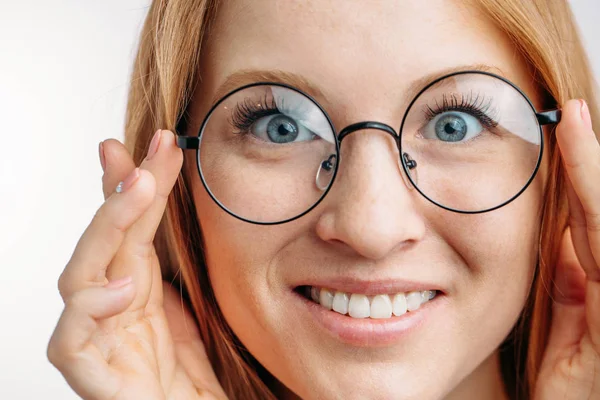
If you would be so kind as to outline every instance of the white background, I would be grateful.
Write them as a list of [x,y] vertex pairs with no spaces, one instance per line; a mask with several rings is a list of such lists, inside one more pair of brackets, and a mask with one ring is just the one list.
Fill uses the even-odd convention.
[[[101,202],[101,171],[97,152],[98,142],[109,137],[122,138],[127,87],[138,34],[150,0],[0,0],[0,130],[0,204],[0,399],[77,399],[59,374],[46,360],[46,346],[63,306],[55,284],[78,239]],[[598,78],[600,76],[600,2],[596,0],[571,0]]]

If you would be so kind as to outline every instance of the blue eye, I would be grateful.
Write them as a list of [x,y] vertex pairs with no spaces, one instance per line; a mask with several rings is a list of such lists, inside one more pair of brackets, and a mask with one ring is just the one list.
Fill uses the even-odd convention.
[[437,139],[446,142],[459,142],[469,140],[479,135],[484,129],[480,121],[475,117],[467,113],[454,111],[442,113],[434,117],[423,129],[421,133],[426,139]]
[[233,95],[241,99],[232,99],[230,125],[233,129],[232,133],[236,135],[254,137],[273,144],[288,144],[322,139],[335,145],[335,136],[329,121],[318,105],[302,94],[287,88],[268,85],[255,87],[251,87]]
[[263,117],[254,123],[251,129],[252,134],[266,141],[279,144],[313,140],[315,136],[312,132],[289,116],[282,114],[276,114],[264,117]]

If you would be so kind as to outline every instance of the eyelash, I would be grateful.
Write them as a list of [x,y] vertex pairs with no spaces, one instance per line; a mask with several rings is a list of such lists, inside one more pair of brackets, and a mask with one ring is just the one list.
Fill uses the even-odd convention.
[[466,112],[476,118],[488,129],[496,128],[499,124],[494,116],[495,113],[491,109],[493,104],[492,99],[487,99],[477,94],[475,97],[471,91],[468,96],[453,94],[449,95],[443,94],[441,106],[436,99],[434,108],[428,105],[424,106],[424,112],[427,118],[427,123],[437,116],[445,112],[452,111]]
[[266,94],[261,101],[257,103],[253,100],[249,98],[246,98],[243,103],[239,103],[232,114],[231,121],[232,126],[238,130],[235,134],[241,134],[248,133],[254,123],[261,118],[271,115],[277,114],[280,112],[273,97],[268,101]]
[[[491,110],[492,103],[491,99],[481,98],[478,93],[475,97],[472,92],[468,96],[454,94],[450,95],[443,94],[441,105],[436,99],[435,106],[432,107],[428,105],[424,106],[424,112],[428,122],[440,114],[450,111],[466,112],[478,119],[487,129],[492,129],[498,126],[497,120],[495,119]],[[255,122],[261,118],[279,113],[274,97],[269,100],[266,94],[258,104],[254,101],[248,98],[242,103],[238,104],[232,115],[231,123],[237,130],[237,134],[247,133]]]

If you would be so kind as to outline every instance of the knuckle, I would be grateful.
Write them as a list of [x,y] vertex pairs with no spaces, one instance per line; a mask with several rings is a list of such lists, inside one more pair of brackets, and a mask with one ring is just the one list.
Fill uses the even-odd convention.
[[121,222],[123,219],[117,217],[118,210],[110,203],[108,199],[96,212],[94,216],[94,220],[96,220],[103,225],[108,225],[110,229],[123,234],[127,231],[127,227]]
[[126,248],[126,254],[127,262],[133,262],[137,260],[140,262],[145,263],[151,262],[156,253],[155,252],[154,246],[152,241],[144,240],[138,240],[137,238],[133,238],[130,240],[126,240],[122,248]]
[[585,212],[585,224],[588,231],[588,232],[592,233],[596,233],[600,232],[600,214],[596,213],[589,212]]
[[58,326],[56,331],[55,330],[50,340],[46,350],[46,355],[49,362],[54,366],[59,369],[64,365],[65,357],[66,352],[62,343],[64,342],[58,333]]
[[64,301],[68,296],[68,278],[67,274],[64,270],[59,277],[57,286],[58,288],[59,293]]
[[129,259],[129,262],[134,263],[138,263],[142,265],[151,265],[153,255],[151,245],[142,243],[140,243],[135,245],[128,250],[130,250],[128,255]]
[[52,346],[49,346],[47,350],[47,357],[49,362],[64,375],[69,368],[69,366],[77,362],[78,356],[77,354],[73,354],[68,352],[66,345],[56,345]]
[[587,225],[585,219],[580,217],[581,216],[576,216],[570,213],[569,218],[569,226],[574,229],[579,228],[586,228]]
[[53,340],[51,340],[47,348],[46,353],[47,358],[50,363],[56,367],[58,367],[60,363],[60,359],[59,354]]
[[79,291],[70,296],[65,302],[65,309],[69,309],[71,311],[77,312],[81,311],[85,311],[86,307],[86,302],[85,295],[84,291]]
[[65,268],[59,277],[57,283],[57,287],[60,295],[64,303],[66,303],[66,301],[73,293],[74,288],[73,279],[73,271],[74,267],[69,264]]

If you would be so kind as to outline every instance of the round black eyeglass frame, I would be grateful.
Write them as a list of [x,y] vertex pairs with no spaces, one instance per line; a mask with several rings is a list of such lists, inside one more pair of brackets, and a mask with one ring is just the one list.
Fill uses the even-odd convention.
[[[350,134],[356,131],[368,129],[380,130],[392,136],[399,150],[400,162],[404,171],[412,186],[426,199],[437,206],[449,211],[462,214],[477,214],[489,212],[505,206],[517,198],[524,192],[534,179],[539,169],[543,155],[544,145],[544,138],[542,126],[556,124],[561,121],[561,112],[559,108],[538,112],[529,98],[520,88],[506,78],[490,72],[478,70],[465,70],[448,74],[438,78],[429,83],[415,95],[405,111],[398,134],[390,125],[374,121],[365,121],[354,123],[341,130],[339,134],[335,135],[336,129],[329,115],[321,105],[311,96],[301,90],[287,84],[275,82],[257,82],[248,84],[235,89],[226,94],[213,105],[206,115],[198,131],[197,136],[187,136],[177,135],[177,146],[184,150],[196,150],[196,164],[204,188],[215,203],[228,214],[240,220],[257,225],[276,225],[286,223],[300,218],[316,208],[329,192],[333,185],[339,169],[341,141]],[[498,79],[511,86],[523,96],[537,118],[541,141],[539,156],[533,173],[522,189],[511,198],[494,207],[478,211],[466,211],[451,208],[437,202],[422,192],[412,178],[409,169],[413,169],[416,165],[407,154],[402,154],[401,136],[406,119],[414,104],[423,93],[440,81],[456,76],[466,74],[482,74]],[[296,92],[304,96],[317,106],[326,118],[334,134],[335,139],[337,161],[333,176],[327,188],[316,202],[306,210],[298,215],[281,221],[271,222],[264,222],[254,221],[240,216],[234,213],[222,204],[211,191],[202,172],[199,155],[201,136],[212,113],[225,99],[239,91],[252,87],[265,85],[282,87]],[[185,132],[187,125],[184,113],[177,124],[177,132]],[[330,162],[327,159],[324,163]]]

